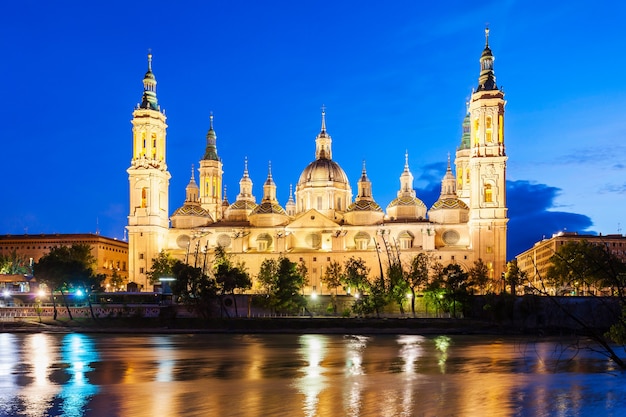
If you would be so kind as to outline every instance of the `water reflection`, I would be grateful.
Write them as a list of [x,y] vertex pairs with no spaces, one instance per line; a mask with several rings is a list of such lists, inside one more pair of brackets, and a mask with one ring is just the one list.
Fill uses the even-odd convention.
[[557,341],[508,340],[500,338],[457,336],[424,337],[411,335],[384,336],[296,335],[158,335],[153,336],[57,334],[5,334],[0,334],[0,416],[61,416],[116,417],[180,416],[261,417],[279,415],[293,417],[456,415],[616,415],[626,407],[626,386],[623,375],[614,371],[607,359],[593,352],[575,349],[574,345]]
[[305,396],[303,408],[306,417],[310,417],[318,415],[317,410],[320,394],[325,388],[325,382],[326,378],[323,375],[323,369],[321,363],[325,353],[325,345],[326,343],[325,336],[319,335],[304,335],[300,337],[300,352],[307,365],[302,368],[303,376],[297,381],[296,385],[301,393]]
[[97,387],[89,382],[88,373],[94,370],[89,364],[98,361],[97,352],[90,337],[83,334],[70,334],[65,336],[62,345],[62,356],[69,378],[63,385],[59,396],[61,400],[60,408],[63,416],[70,417],[78,417],[83,416],[84,411],[91,397],[98,391]]

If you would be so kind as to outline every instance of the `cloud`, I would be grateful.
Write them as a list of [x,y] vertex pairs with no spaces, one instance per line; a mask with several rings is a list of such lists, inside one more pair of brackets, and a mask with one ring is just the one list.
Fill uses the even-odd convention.
[[[531,247],[543,238],[547,238],[560,231],[595,233],[587,229],[593,225],[591,218],[586,215],[554,210],[557,206],[554,200],[559,196],[561,189],[550,185],[520,180],[507,182],[507,195],[508,217],[507,260],[511,260],[517,255]],[[418,196],[430,207],[439,197],[442,177],[445,172],[445,164],[434,164],[425,167],[419,180],[424,182],[429,181],[425,186],[415,190]]]
[[528,181],[507,181],[507,200],[509,223],[508,222],[507,256],[509,260],[531,247],[538,241],[545,237],[550,237],[558,231],[580,232],[591,233],[588,229],[593,224],[591,218],[585,215],[560,211],[549,210],[556,207],[554,201],[561,191],[559,188],[543,184],[532,183]]

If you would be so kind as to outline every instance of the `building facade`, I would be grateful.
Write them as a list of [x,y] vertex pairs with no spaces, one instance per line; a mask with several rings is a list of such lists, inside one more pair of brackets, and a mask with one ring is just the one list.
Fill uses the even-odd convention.
[[302,172],[284,207],[279,203],[270,165],[263,187],[263,196],[259,202],[252,193],[252,180],[245,160],[236,200],[231,203],[222,195],[223,160],[218,156],[217,137],[211,117],[203,156],[199,163],[198,178],[193,167],[184,203],[170,215],[168,207],[170,174],[167,168],[165,154],[166,118],[157,101],[155,76],[152,71],[152,56],[148,54],[148,69],[143,80],[144,90],[142,99],[133,112],[133,157],[128,171],[130,190],[130,210],[128,222],[130,280],[136,282],[145,290],[151,290],[147,275],[153,260],[163,249],[177,258],[201,266],[218,245],[246,264],[252,276],[256,275],[264,259],[283,255],[295,262],[305,262],[308,269],[309,292],[326,293],[320,278],[331,261],[343,263],[351,257],[361,257],[370,268],[372,276],[378,276],[389,258],[398,257],[407,264],[417,253],[424,252],[443,264],[458,263],[467,271],[479,257],[486,263],[492,278],[499,278],[506,266],[507,209],[505,187],[507,158],[504,137],[504,92],[497,87],[487,29],[485,46],[480,59],[480,73],[477,87],[472,94],[463,126],[463,135],[454,159],[455,175],[449,157],[439,199],[429,208],[416,195],[407,152],[404,167],[398,167],[399,185],[396,198],[383,208],[374,200],[373,189],[364,162],[355,197],[347,175],[332,156],[332,139],[327,129],[324,109],[321,116],[321,127],[314,144],[314,159]]
[[[525,273],[530,284],[536,288],[543,288],[542,282],[547,276],[548,269],[553,265],[551,260],[552,256],[556,254],[563,245],[570,242],[579,242],[583,240],[595,245],[602,245],[606,247],[608,251],[622,261],[626,263],[626,237],[620,234],[598,235],[585,235],[574,232],[563,232],[555,234],[550,238],[541,240],[533,245],[533,247],[516,256],[517,265],[521,272]],[[551,288],[549,292],[556,293],[555,289]]]
[[127,242],[102,236],[98,234],[41,234],[39,235],[0,235],[0,255],[10,256],[14,253],[27,259],[31,266],[52,249],[52,248],[77,244],[86,244],[92,247],[91,252],[96,261],[95,274],[105,274],[109,279],[115,271],[123,281],[127,281],[129,276],[128,265],[129,254]]

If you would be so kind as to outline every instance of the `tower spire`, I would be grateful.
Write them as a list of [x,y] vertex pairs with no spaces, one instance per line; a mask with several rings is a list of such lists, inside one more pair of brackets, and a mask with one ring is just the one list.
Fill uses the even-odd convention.
[[203,160],[211,160],[218,161],[219,159],[218,154],[217,156],[216,139],[217,139],[215,131],[213,127],[213,121],[214,117],[212,111],[210,114],[210,127],[207,133],[206,138],[207,144],[206,142],[206,147],[205,154]]
[[332,140],[330,136],[326,130],[326,126],[325,113],[326,107],[323,105],[321,109],[322,110],[321,125],[321,130],[316,139],[316,159],[332,159],[332,152],[331,148]]
[[480,59],[481,70],[479,78],[478,87],[477,91],[490,90],[497,90],[496,81],[493,64],[495,59],[489,46],[489,29],[487,25],[485,29],[485,46]]
[[152,54],[150,49],[147,56],[148,66],[147,71],[144,76],[143,82],[144,88],[142,99],[140,107],[144,109],[159,110],[159,107],[156,94],[156,79],[152,71]]

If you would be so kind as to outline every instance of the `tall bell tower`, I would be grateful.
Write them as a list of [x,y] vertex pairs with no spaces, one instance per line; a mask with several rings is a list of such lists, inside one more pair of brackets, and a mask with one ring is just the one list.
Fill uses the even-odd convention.
[[148,69],[143,80],[144,89],[141,103],[136,106],[132,118],[133,150],[131,164],[128,169],[130,192],[130,212],[128,218],[129,258],[129,281],[139,284],[142,291],[151,290],[147,275],[152,265],[152,261],[165,245],[169,227],[168,194],[170,174],[167,169],[166,160],[166,116],[158,104],[156,93],[156,79],[152,71],[152,54],[148,53]]
[[504,133],[504,108],[506,103],[503,91],[497,87],[493,64],[494,58],[489,46],[489,28],[485,30],[486,43],[480,59],[481,69],[477,88],[472,94],[469,105],[470,130],[469,157],[469,184],[462,184],[461,189],[469,189],[470,231],[476,259],[480,258],[487,264],[491,279],[499,280],[506,267],[507,208],[506,203],[506,160]]
[[216,143],[217,137],[213,125],[213,116],[211,113],[210,118],[210,127],[206,136],[206,146],[205,153],[202,160],[200,160],[200,200],[202,208],[208,211],[215,222],[222,218],[222,173],[223,175],[222,162],[218,156]]

